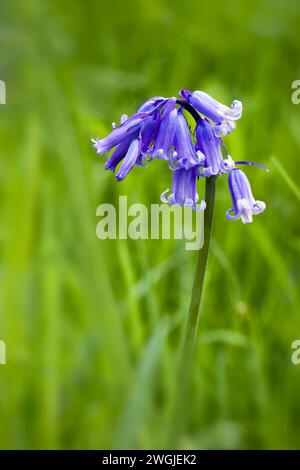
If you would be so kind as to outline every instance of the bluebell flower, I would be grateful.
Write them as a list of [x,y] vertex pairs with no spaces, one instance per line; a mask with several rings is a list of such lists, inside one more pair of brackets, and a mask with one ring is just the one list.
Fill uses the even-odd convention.
[[242,111],[242,104],[239,100],[234,100],[230,107],[225,106],[217,101],[209,95],[201,91],[196,91],[192,93],[188,90],[184,89],[180,93],[183,99],[189,102],[195,109],[214,122],[214,131],[216,135],[221,137],[231,132],[236,126],[235,121],[241,117]]
[[174,138],[174,150],[170,158],[170,165],[172,169],[178,169],[183,168],[187,170],[195,166],[199,166],[204,160],[204,156],[200,149],[197,151],[192,141],[190,129],[181,109],[179,109],[177,115],[177,123],[176,130]]
[[108,159],[104,168],[114,171],[118,165],[122,160],[122,163],[115,175],[117,180],[120,181],[124,179],[135,164],[144,166],[144,161],[147,155],[150,154],[161,122],[168,118],[168,115],[175,109],[176,103],[176,98],[165,99],[161,97],[157,97],[145,102],[140,108],[137,113],[129,118],[124,114],[121,118],[121,124],[118,126],[113,125],[113,129],[111,133],[103,139],[92,139],[93,145],[98,154],[107,153],[115,147],[114,151]]
[[215,136],[213,128],[208,119],[204,118],[203,120],[201,117],[196,126],[196,148],[202,152],[205,158],[203,165],[204,167],[201,176],[208,177],[214,175],[219,175],[230,171],[234,168],[235,164],[233,160],[229,155],[224,159],[222,154],[221,147],[222,142],[220,138]]
[[102,139],[97,138],[92,140],[94,147],[99,155],[110,151],[114,147],[118,145],[128,138],[135,138],[138,134],[142,126],[149,117],[149,113],[138,113],[127,119],[121,124],[113,129],[111,133],[106,137]]
[[[173,171],[172,186],[172,192],[167,198],[166,195],[169,191],[169,189],[163,192],[161,196],[162,202],[172,205],[190,206],[196,208],[196,204],[199,199],[196,189],[196,184],[198,176],[199,167],[195,166],[187,170],[183,169],[178,169]],[[200,210],[204,210],[206,206],[206,202],[202,200],[200,204]]]
[[[207,94],[200,91],[191,92],[185,89],[180,92],[182,99],[158,97],[152,98],[143,103],[134,115],[130,117],[126,115],[121,116],[120,125],[113,124],[113,130],[106,138],[93,140],[93,145],[98,154],[111,152],[105,164],[105,169],[114,171],[117,181],[123,180],[135,165],[146,166],[145,162],[155,159],[163,159],[168,161],[170,168],[173,172],[172,183],[172,192],[167,196],[168,190],[161,194],[161,200],[172,205],[190,206],[196,208],[205,209],[205,201],[201,201],[200,206],[196,206],[199,199],[196,188],[196,184],[199,177],[217,176],[229,172],[229,186],[234,206],[226,214],[227,218],[233,220],[241,218],[244,223],[252,222],[252,216],[263,211],[266,206],[264,202],[254,200],[249,182],[245,174],[235,166],[241,164],[254,165],[267,169],[262,165],[254,162],[240,161],[235,162],[227,153],[221,136],[228,134],[235,126],[235,121],[241,117],[242,109],[242,103],[236,100],[228,107],[218,102]],[[182,110],[189,112],[196,122],[195,139]]]
[[244,224],[252,222],[252,214],[256,215],[264,211],[266,207],[266,205],[263,201],[259,201],[254,199],[249,181],[247,177],[244,172],[239,169],[234,168],[229,174],[228,182],[231,195],[232,199],[233,207],[227,211],[226,216],[229,220],[235,220],[241,218]]

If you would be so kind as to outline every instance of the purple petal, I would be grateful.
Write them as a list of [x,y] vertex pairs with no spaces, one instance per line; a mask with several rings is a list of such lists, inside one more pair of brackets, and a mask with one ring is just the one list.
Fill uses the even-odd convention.
[[175,200],[177,204],[184,205],[186,200],[191,200],[195,201],[197,193],[196,192],[196,183],[197,169],[193,168],[187,170],[184,169],[180,170],[175,170],[173,174],[172,187],[173,192]]
[[229,156],[224,160],[221,149],[221,139],[216,137],[214,131],[213,127],[207,118],[200,120],[196,127],[196,132],[197,148],[201,150],[205,157],[204,165],[204,169],[202,173],[203,176],[207,177],[231,171],[234,166],[234,162]]
[[242,102],[235,100],[230,107],[228,107],[220,103],[206,93],[201,91],[196,91],[189,95],[188,100],[197,110],[206,116],[211,119],[216,123],[220,123],[224,120],[236,120],[240,118],[242,113]]
[[125,156],[132,141],[132,137],[129,137],[120,143],[116,148],[111,155],[107,160],[105,164],[105,168],[106,170],[111,169],[109,170],[115,171],[115,169],[119,163]]
[[199,157],[196,153],[193,143],[191,139],[190,130],[188,126],[187,122],[181,110],[178,110],[178,114],[177,125],[174,142],[175,151],[177,152],[177,158],[179,165],[184,166],[187,170],[193,166],[197,166],[200,162]]
[[147,113],[140,113],[134,115],[126,120],[119,126],[115,127],[109,135],[103,139],[97,139],[93,141],[94,147],[97,151],[98,155],[99,154],[106,152],[110,150],[121,142],[129,136],[135,133],[141,126],[144,120],[149,117]]
[[171,147],[174,143],[174,139],[177,126],[177,110],[175,109],[169,113],[162,121],[159,128],[153,149],[153,156],[159,158],[163,158],[167,159]]
[[226,217],[229,219],[234,219],[241,218],[243,223],[251,223],[253,214],[255,215],[261,212],[266,208],[266,204],[261,201],[255,201],[252,192],[250,184],[248,179],[244,172],[239,169],[235,168],[230,172],[228,180],[230,192],[232,198],[233,208],[226,212]]
[[131,143],[125,156],[120,167],[115,176],[118,181],[120,181],[124,179],[135,164],[136,163],[141,151],[140,139],[136,139],[131,142]]
[[139,113],[144,112],[148,112],[153,110],[156,106],[164,101],[166,101],[166,98],[162,97],[153,97],[142,104],[140,108],[139,108],[137,112]]
[[158,126],[159,120],[159,116],[157,115],[153,117],[150,117],[146,120],[142,126],[140,133],[141,143],[141,149],[143,154],[151,153],[149,152],[150,148],[154,140],[157,133]]
[[168,203],[171,205],[192,206],[194,209],[203,210],[206,208],[206,203],[202,200],[199,207],[196,203],[198,202],[199,197],[196,191],[196,184],[198,172],[198,167],[193,167],[188,170],[183,169],[175,170],[173,174],[172,185],[172,192],[167,198],[166,195],[169,191],[169,189],[162,193],[161,198],[162,202]]

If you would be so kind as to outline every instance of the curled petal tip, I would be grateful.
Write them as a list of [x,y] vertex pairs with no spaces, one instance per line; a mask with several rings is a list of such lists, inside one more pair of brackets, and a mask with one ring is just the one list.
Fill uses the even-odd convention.
[[105,152],[106,150],[107,149],[103,148],[102,141],[100,139],[96,138],[97,139],[92,139],[92,144],[94,148],[99,155]]
[[200,203],[201,204],[196,204],[196,210],[204,211],[206,208],[206,204],[205,200],[201,200]]
[[228,172],[235,168],[235,163],[231,156],[229,155],[227,155],[227,158],[222,161],[222,168],[224,172]]
[[232,132],[236,127],[236,123],[232,120],[228,119],[230,120],[225,120],[219,123],[214,124],[213,129],[214,129],[214,133],[216,137],[224,137]]
[[233,119],[240,119],[240,118],[242,114],[243,106],[242,107],[242,102],[238,100],[234,100],[230,107],[230,115],[231,115]]
[[163,203],[167,203],[169,202],[165,195],[171,190],[168,189],[166,190],[161,194],[160,198]]
[[199,150],[197,150],[196,153],[198,160],[199,164],[200,164],[204,163],[205,159],[205,155]]
[[253,206],[253,208],[252,209],[254,214],[258,214],[262,212],[266,209],[266,203],[263,201],[259,201],[257,200]]
[[235,215],[234,212],[233,208],[230,208],[230,209],[226,211],[226,218],[229,220],[237,220],[239,217],[239,215]]
[[183,90],[180,90],[179,94],[184,100],[188,100],[188,99],[191,94],[191,92],[190,91],[186,89],[181,89]]
[[161,160],[164,159],[164,150],[160,148],[161,149],[157,149],[153,154],[153,158],[156,158]]

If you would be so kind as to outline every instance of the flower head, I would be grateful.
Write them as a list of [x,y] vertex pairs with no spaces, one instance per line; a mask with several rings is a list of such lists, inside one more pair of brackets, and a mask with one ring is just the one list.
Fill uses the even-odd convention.
[[[156,159],[166,160],[173,173],[172,182],[172,192],[167,196],[168,190],[161,194],[161,200],[172,205],[191,206],[198,209],[197,181],[200,176],[205,178],[229,173],[229,186],[234,207],[226,212],[227,219],[242,219],[243,223],[252,222],[252,216],[263,211],[266,206],[264,202],[254,200],[249,182],[245,174],[235,166],[242,164],[255,165],[266,169],[262,164],[240,160],[235,162],[227,153],[222,138],[236,127],[235,123],[242,115],[242,102],[235,100],[230,107],[223,105],[207,94],[201,91],[191,92],[184,88],[180,93],[182,99],[158,97],[151,98],[144,102],[132,116],[122,115],[119,126],[113,123],[113,131],[103,139],[92,139],[93,145],[98,154],[111,152],[105,164],[105,169],[113,171],[117,180],[121,181],[125,178],[135,165],[146,166],[145,162]],[[191,130],[183,112],[189,112],[196,122],[195,133]],[[205,202],[201,200],[200,209],[204,210],[206,206]]]
[[214,131],[217,136],[224,136],[232,131],[236,126],[235,121],[241,117],[242,111],[242,104],[239,100],[234,100],[230,107],[222,104],[217,101],[209,95],[201,91],[196,91],[192,93],[188,90],[184,89],[180,93],[183,99],[187,101],[198,111],[210,119],[214,122]]
[[229,220],[235,220],[241,218],[244,224],[252,222],[252,214],[256,215],[264,211],[266,207],[266,205],[263,201],[259,201],[254,199],[249,181],[247,177],[244,172],[239,169],[234,168],[229,174],[228,182],[231,195],[232,199],[233,207],[227,211],[226,216]]
[[228,155],[226,159],[223,159],[221,148],[221,144],[222,142],[220,138],[215,136],[213,128],[208,119],[204,118],[204,119],[201,118],[198,123],[196,127],[196,148],[202,152],[205,158],[204,163],[204,168],[200,176],[208,177],[214,175],[219,175],[228,172],[234,168],[235,164],[231,157]]
[[[196,204],[199,199],[196,189],[196,183],[198,175],[198,167],[194,166],[187,170],[183,169],[178,169],[173,171],[172,186],[172,192],[167,198],[166,195],[169,191],[169,189],[163,192],[161,196],[162,202],[168,203],[171,205],[191,206],[195,208]],[[204,210],[206,206],[205,201],[201,201],[200,206],[200,210]]]

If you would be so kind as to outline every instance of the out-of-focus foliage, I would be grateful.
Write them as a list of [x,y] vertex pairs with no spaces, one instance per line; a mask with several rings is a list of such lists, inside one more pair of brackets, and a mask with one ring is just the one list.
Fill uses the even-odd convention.
[[[291,342],[300,337],[299,260],[300,244],[299,189],[300,107],[291,103],[291,82],[300,78],[300,9],[298,0],[269,0],[208,2],[188,0],[164,1],[0,0],[0,78],[7,84],[7,105],[0,105],[0,259],[0,338],[7,344],[7,365],[0,367],[0,448],[8,448],[230,448],[298,448],[300,440],[300,366],[291,365]],[[168,240],[130,241],[99,241],[96,237],[96,207],[103,202],[117,202],[118,196],[127,194],[129,202],[158,203],[160,193],[170,186],[171,172],[163,162],[151,162],[147,169],[135,168],[123,183],[116,183],[111,173],[104,171],[104,158],[97,157],[90,144],[90,137],[105,135],[122,113],[133,113],[138,105],[150,95],[173,96],[183,87],[204,90],[229,105],[233,99],[243,100],[244,114],[233,134],[226,138],[228,149],[235,160],[256,160],[270,167],[269,175],[256,168],[246,168],[256,198],[267,201],[268,209],[249,226],[226,221],[224,213],[231,205],[225,175],[218,181],[213,241],[186,417],[177,416],[182,423],[179,433],[174,433],[173,403],[177,385],[177,367],[180,341],[190,297],[195,254],[184,250],[184,242]],[[203,183],[199,181],[199,194],[203,195]]]

